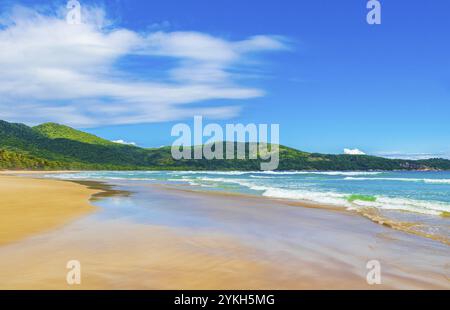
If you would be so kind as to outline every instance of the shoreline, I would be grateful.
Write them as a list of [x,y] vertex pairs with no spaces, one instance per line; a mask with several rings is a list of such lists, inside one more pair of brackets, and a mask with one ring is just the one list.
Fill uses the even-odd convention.
[[261,196],[234,192],[224,192],[211,190],[207,191],[203,191],[192,188],[188,185],[151,184],[154,186],[158,186],[175,191],[182,191],[196,193],[203,195],[230,197],[236,197],[258,199],[279,204],[295,207],[324,210],[348,214],[354,216],[360,216],[375,224],[387,227],[394,230],[432,240],[442,243],[450,247],[450,237],[429,234],[413,228],[421,227],[422,224],[414,222],[405,222],[392,220],[380,214],[378,210],[367,208],[362,208],[359,210],[349,210],[346,206],[331,205],[299,200],[292,200],[285,198],[278,198]]
[[84,171],[78,170],[51,170],[47,171],[43,170],[0,170],[0,175],[21,175],[50,174],[54,174],[73,173],[82,172]]
[[[151,185],[171,189],[175,191],[183,191],[200,193],[204,195],[223,196],[233,196],[245,198],[247,197],[261,199],[275,203],[279,203],[290,206],[303,208],[320,209],[330,211],[346,213],[356,216],[360,216],[370,221],[375,224],[384,226],[388,228],[439,242],[444,244],[450,247],[450,236],[433,235],[420,230],[421,224],[414,222],[406,222],[393,220],[383,215],[377,210],[369,208],[362,208],[358,210],[349,210],[346,206],[342,206],[330,204],[326,204],[302,200],[293,200],[286,198],[265,197],[256,195],[233,192],[227,192],[212,190],[201,191],[189,185],[181,184],[156,183]],[[117,193],[108,183],[101,180],[85,180],[61,179],[60,181],[76,183],[91,189],[100,190],[98,193],[94,193],[90,199],[92,201],[113,195],[126,195],[130,194],[119,191]],[[7,175],[31,177],[46,174],[59,174],[83,172],[79,170],[31,171],[23,170],[14,171],[0,170],[0,176]],[[369,172],[376,172],[372,170]]]
[[[286,201],[242,194],[201,192],[163,184],[146,184],[131,182],[112,182],[36,179],[32,177],[0,176],[0,180],[9,177],[12,183],[45,182],[47,187],[55,189],[63,185],[89,193],[90,201],[96,201],[99,212],[92,212],[94,207],[51,228],[37,231],[19,240],[6,244],[0,244],[0,289],[74,289],[65,282],[65,263],[72,258],[83,263],[83,289],[381,289],[413,289],[450,288],[447,259],[449,251],[447,245],[375,224],[348,210],[319,208],[313,204],[306,206],[296,202],[294,207]],[[371,259],[381,260],[383,268],[383,286],[371,286],[366,283],[366,262]],[[104,191],[113,191],[105,196]]]
[[[237,170],[233,169],[225,170],[192,170],[180,169],[182,170],[174,169],[152,169],[141,169],[135,170],[131,169],[115,170],[107,170],[109,169],[101,170],[84,169],[82,170],[0,170],[0,174],[5,173],[46,173],[56,173],[79,172],[88,172],[93,171],[97,172],[118,171],[122,171],[126,172],[133,171],[152,171],[171,172],[169,171],[178,172],[186,171],[205,172],[246,172],[250,173],[259,172],[264,172],[264,170]],[[370,169],[366,170],[270,170],[276,172],[337,172],[335,171],[344,172],[450,172],[450,169],[405,169],[381,170]]]

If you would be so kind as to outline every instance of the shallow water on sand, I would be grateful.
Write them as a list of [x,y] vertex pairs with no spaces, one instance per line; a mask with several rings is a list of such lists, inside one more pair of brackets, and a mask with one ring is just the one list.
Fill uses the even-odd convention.
[[83,178],[98,180],[121,181],[133,181],[137,183],[147,184],[164,183],[178,185],[188,185],[192,188],[203,191],[217,191],[227,193],[237,193],[261,196],[273,199],[284,199],[292,201],[315,203],[323,205],[336,206],[347,209],[364,216],[377,223],[381,223],[404,231],[443,242],[450,245],[450,172],[441,171],[437,172],[430,171],[426,172],[411,171],[405,172],[379,172],[375,171],[365,172],[335,171],[331,172],[309,171],[264,172],[258,171],[254,172],[234,171],[225,172],[215,171],[105,171],[101,172],[90,172],[55,174],[46,177],[64,178],[78,180]]
[[413,213],[431,215],[440,215],[444,212],[450,212],[450,172],[445,171],[433,172],[410,171],[400,172],[377,172],[333,171],[335,172],[305,171],[268,172],[258,171],[254,172],[236,171],[107,171],[100,172],[86,172],[48,175],[48,177],[71,179],[126,180],[144,181],[164,181],[188,184],[206,189],[220,189],[224,191],[249,193],[269,197],[308,201],[325,204],[331,204],[355,208],[362,207],[371,207],[386,210],[399,210]]

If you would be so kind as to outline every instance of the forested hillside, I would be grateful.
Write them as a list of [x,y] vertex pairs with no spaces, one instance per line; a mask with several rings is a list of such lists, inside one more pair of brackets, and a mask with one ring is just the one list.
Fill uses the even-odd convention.
[[[254,170],[260,170],[261,160],[240,159],[230,160],[173,160],[170,147],[154,149],[146,149],[128,145],[118,144],[78,130],[62,125],[49,123],[34,127],[0,121],[0,169],[25,169],[44,170],[67,169],[92,170]],[[415,161],[411,160],[396,160],[364,155],[328,155],[302,152],[288,147],[280,146],[280,159],[279,170],[414,170],[423,169],[450,170],[450,161],[443,159],[435,159]]]

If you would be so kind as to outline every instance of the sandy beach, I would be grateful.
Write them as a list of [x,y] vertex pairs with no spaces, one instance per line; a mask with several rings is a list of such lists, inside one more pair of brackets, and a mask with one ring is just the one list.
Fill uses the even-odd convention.
[[80,185],[74,183],[54,180],[35,179],[13,176],[9,176],[10,172],[0,174],[0,245],[19,240],[28,236],[62,226],[70,221],[94,211],[95,209],[89,202],[90,197],[98,191],[92,190]]
[[[0,246],[0,289],[399,289],[450,289],[449,274],[449,247],[443,243],[398,231],[347,212],[323,208],[304,207],[262,198],[197,192],[175,187],[128,182],[114,182],[115,194],[91,202],[99,208],[96,213],[86,200],[97,191],[71,182],[1,176],[2,239],[9,242]],[[382,265],[382,285],[369,286],[366,281],[366,262],[377,259]],[[66,283],[66,263],[71,260],[79,260],[82,266],[82,285],[71,286]]]

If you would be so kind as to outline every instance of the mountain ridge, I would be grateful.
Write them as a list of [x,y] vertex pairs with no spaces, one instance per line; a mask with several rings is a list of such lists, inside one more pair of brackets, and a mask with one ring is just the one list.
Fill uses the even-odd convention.
[[[0,120],[0,169],[60,170],[229,170],[259,170],[262,160],[258,159],[208,160],[204,159],[198,160],[183,159],[178,161],[173,159],[171,155],[171,147],[147,149],[129,145],[119,144],[67,126],[54,123],[47,123],[32,127],[22,124],[5,122]],[[322,170],[326,171],[341,170],[355,171],[378,170],[450,170],[450,160],[443,159],[411,160],[390,159],[366,155],[338,155],[303,152],[286,146],[280,146],[280,163],[277,170]],[[192,153],[193,148],[189,147]]]
[[92,134],[86,133],[64,125],[48,122],[50,123],[44,123],[37,126],[31,127],[34,130],[51,139],[59,139],[57,138],[67,139],[80,142],[92,144],[109,145],[113,145],[118,144],[113,142],[99,137]]

